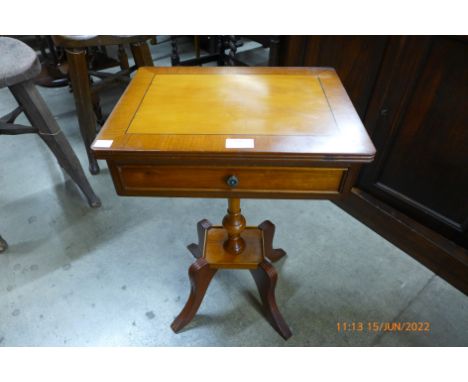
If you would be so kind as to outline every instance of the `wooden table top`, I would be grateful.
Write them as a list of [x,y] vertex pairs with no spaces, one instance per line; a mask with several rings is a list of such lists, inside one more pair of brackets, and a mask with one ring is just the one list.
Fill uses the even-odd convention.
[[102,129],[92,147],[97,158],[104,159],[129,156],[144,156],[205,155],[226,157],[244,155],[258,157],[306,158],[316,160],[358,162],[370,162],[374,157],[375,149],[335,71],[330,68],[256,68],[234,67],[149,67],[139,69]]

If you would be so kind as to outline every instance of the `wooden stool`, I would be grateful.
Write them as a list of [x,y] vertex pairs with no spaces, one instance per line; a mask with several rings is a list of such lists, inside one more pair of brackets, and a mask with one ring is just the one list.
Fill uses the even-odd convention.
[[[80,163],[68,141],[62,132],[46,104],[34,85],[33,80],[41,72],[41,66],[35,52],[21,41],[6,37],[0,37],[0,83],[0,88],[8,87],[20,106],[0,119],[0,135],[15,135],[29,133],[36,133],[47,145],[56,157],[59,164],[69,175],[82,191],[91,207],[100,207],[101,202],[92,189],[84,173]],[[26,126],[13,123],[23,111],[32,126]],[[6,242],[0,238],[0,252],[7,248]]]
[[[150,51],[146,41],[153,38],[153,36],[139,36],[83,35],[65,36],[67,35],[57,35],[52,37],[55,45],[65,48],[68,65],[68,71],[73,91],[77,112],[80,131],[82,136],[88,157],[90,174],[97,174],[99,171],[97,160],[93,157],[90,146],[96,136],[97,122],[97,114],[102,124],[103,120],[100,109],[98,93],[103,87],[113,81],[120,79],[125,75],[128,81],[128,75],[138,67],[147,66],[153,66],[153,63]],[[115,74],[93,72],[89,72],[87,58],[87,49],[96,46],[120,45],[129,44],[136,64],[131,67],[123,67],[121,71]],[[102,81],[93,86],[90,82],[90,73],[94,76],[101,77]],[[120,49],[120,54],[125,54],[124,49]]]
[[246,227],[246,222],[240,208],[240,199],[230,198],[227,213],[223,220],[223,226],[214,226],[207,220],[200,221],[197,225],[199,244],[192,244],[187,247],[197,260],[190,267],[188,271],[191,285],[191,291],[186,304],[170,327],[177,333],[192,320],[199,308],[210,282],[218,269],[249,269],[256,283],[263,304],[266,317],[277,332],[285,339],[291,337],[292,333],[279,311],[275,297],[275,290],[277,279],[277,272],[267,259],[274,262],[285,256],[286,252],[281,249],[273,249],[274,224],[266,220],[257,227]]

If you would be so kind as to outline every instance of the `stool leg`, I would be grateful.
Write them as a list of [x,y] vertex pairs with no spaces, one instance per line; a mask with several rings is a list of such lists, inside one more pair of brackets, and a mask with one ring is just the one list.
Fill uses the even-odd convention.
[[189,276],[191,284],[191,291],[187,302],[180,314],[175,319],[171,325],[172,330],[177,333],[191,321],[197,312],[199,308],[208,287],[213,277],[218,270],[210,268],[209,265],[204,258],[199,258],[189,267]]
[[41,96],[32,82],[29,81],[11,86],[10,90],[18,102],[23,108],[26,115],[33,127],[38,129],[39,135],[55,155],[59,163],[76,183],[86,197],[91,207],[99,207],[101,202],[92,189],[84,173],[80,163],[73,150]]
[[275,262],[277,261],[286,255],[286,253],[283,249],[277,248],[279,249],[273,249],[273,239],[275,231],[275,225],[271,221],[267,220],[259,224],[258,228],[262,230],[264,237],[264,241],[265,257],[269,259],[270,261]]
[[144,41],[140,41],[142,42],[138,42],[130,44],[130,45],[135,62],[136,66],[138,67],[149,66],[153,66],[153,62],[150,50],[148,44]]
[[0,236],[0,253],[5,252],[8,247],[8,245],[6,241]]
[[264,260],[263,262],[259,264],[258,268],[250,271],[257,285],[263,304],[266,317],[277,332],[286,340],[291,337],[292,333],[290,329],[281,314],[276,303],[275,294],[275,290],[277,279],[277,272],[271,264]]
[[88,68],[85,49],[66,49],[67,56],[67,60],[69,67],[69,73],[77,112],[80,131],[83,139],[89,162],[89,169],[92,175],[99,173],[99,167],[97,161],[94,157],[91,150],[91,145],[96,136],[96,129],[97,125],[96,118],[93,108],[93,99],[89,79]]
[[205,232],[211,228],[212,224],[207,219],[203,219],[197,223],[198,243],[198,245],[194,243],[191,244],[187,246],[187,248],[192,254],[195,258],[199,258],[202,257],[204,250],[205,236]]

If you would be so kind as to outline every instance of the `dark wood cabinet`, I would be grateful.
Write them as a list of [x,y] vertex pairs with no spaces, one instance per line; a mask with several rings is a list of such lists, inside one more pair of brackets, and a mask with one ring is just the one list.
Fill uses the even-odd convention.
[[468,293],[468,182],[468,39],[464,37],[437,36],[284,36],[281,47],[281,64],[289,66],[334,66],[377,148],[377,155],[374,162],[363,167],[350,199],[339,205],[466,293]]
[[461,245],[468,246],[468,55],[468,44],[463,40],[447,37],[407,37],[392,39],[389,44],[386,59],[383,64],[365,121],[366,126],[372,133],[374,142],[378,150],[376,161],[363,169],[358,185],[362,188]]

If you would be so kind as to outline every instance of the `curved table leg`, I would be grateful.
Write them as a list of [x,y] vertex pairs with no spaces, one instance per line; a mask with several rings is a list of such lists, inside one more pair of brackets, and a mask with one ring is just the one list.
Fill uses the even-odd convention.
[[259,264],[258,268],[250,271],[257,285],[263,304],[266,316],[269,321],[274,328],[283,338],[287,340],[293,334],[281,314],[276,303],[275,294],[275,290],[277,279],[277,273],[273,266],[268,262],[264,260],[263,262]]
[[191,321],[197,312],[209,285],[213,277],[217,271],[217,269],[212,269],[204,258],[199,258],[189,267],[189,276],[191,284],[191,289],[189,297],[184,307],[179,315],[175,319],[171,325],[172,330],[177,333]]
[[267,220],[259,224],[258,228],[262,230],[264,237],[265,257],[269,259],[270,261],[275,262],[277,261],[286,255],[286,252],[282,249],[278,248],[273,250],[273,241],[275,230],[275,225],[271,221]]
[[6,241],[0,236],[0,253],[5,252],[8,247],[8,245]]
[[207,219],[203,219],[197,223],[198,243],[198,244],[193,243],[187,246],[187,248],[192,254],[197,259],[202,257],[203,253],[203,248],[205,237],[205,232],[211,228],[212,224]]

